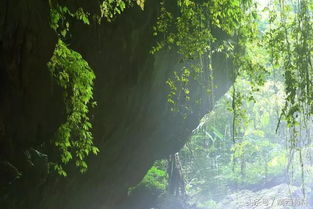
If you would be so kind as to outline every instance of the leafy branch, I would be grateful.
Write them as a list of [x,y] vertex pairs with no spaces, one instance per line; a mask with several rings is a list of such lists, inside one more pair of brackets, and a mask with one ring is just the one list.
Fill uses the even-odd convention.
[[[48,64],[48,66],[52,75],[57,81],[60,86],[64,89],[64,101],[66,106],[67,120],[59,127],[55,136],[55,145],[60,151],[62,164],[66,164],[74,159],[77,167],[79,167],[81,172],[86,171],[87,167],[85,160],[89,153],[97,154],[99,150],[97,147],[93,145],[93,137],[91,132],[92,126],[88,114],[90,105],[94,106],[96,103],[92,101],[93,95],[93,80],[95,79],[95,75],[86,61],[82,58],[80,54],[68,48],[66,44],[63,41],[59,40],[52,57]],[[55,168],[63,175],[67,175],[61,165],[55,163]]]

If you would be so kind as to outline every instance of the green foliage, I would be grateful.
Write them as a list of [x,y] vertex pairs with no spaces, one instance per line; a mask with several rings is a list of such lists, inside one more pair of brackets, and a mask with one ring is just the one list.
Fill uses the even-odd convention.
[[[87,169],[86,157],[91,153],[96,154],[100,151],[93,143],[93,137],[91,132],[92,126],[88,114],[89,110],[89,106],[94,106],[96,103],[92,101],[93,95],[93,83],[95,76],[93,71],[79,53],[72,50],[66,45],[64,41],[68,36],[70,32],[70,20],[73,19],[81,21],[85,24],[89,25],[91,20],[96,20],[99,24],[104,17],[109,22],[113,21],[115,16],[122,13],[128,5],[133,5],[131,0],[105,0],[99,2],[99,14],[91,14],[82,7],[77,7],[77,9],[69,9],[65,1],[57,1],[49,0],[50,10],[50,26],[56,33],[59,38],[53,55],[49,61],[48,66],[52,75],[57,81],[60,86],[64,89],[64,100],[66,108],[67,119],[58,129],[54,138],[54,144],[60,152],[60,162],[56,162],[52,163],[54,167],[60,175],[66,176],[67,174],[63,166],[73,160],[75,161],[75,165],[79,168],[81,172],[85,172]],[[137,0],[136,2],[143,10],[144,6],[144,0]]]
[[183,58],[189,58],[193,59],[205,54],[206,53],[211,51],[213,46],[210,44],[218,41],[213,32],[213,28],[217,28],[230,35],[234,35],[235,33],[246,18],[251,16],[244,9],[251,5],[251,1],[232,0],[214,1],[181,0],[177,0],[177,7],[179,12],[173,14],[165,7],[165,3],[161,1],[161,13],[155,26],[155,30],[154,35],[159,36],[164,38],[159,41],[153,52],[157,52],[160,48],[164,46],[177,49],[179,54],[183,55]]
[[120,14],[125,10],[127,6],[133,6],[133,2],[139,6],[142,10],[144,10],[144,6],[145,0],[105,0],[101,2],[100,3],[100,15],[95,17],[96,18],[100,24],[101,23],[101,19],[104,18],[109,22],[113,21],[116,16]]
[[[220,1],[177,0],[177,12],[172,12],[171,8],[167,8],[166,2],[161,2],[161,13],[154,28],[158,41],[151,53],[155,53],[164,48],[177,51],[182,60],[181,68],[173,73],[167,82],[169,88],[168,101],[173,111],[187,113],[191,112],[190,106],[193,93],[190,83],[195,81],[208,92],[213,94],[214,89],[212,73],[212,54],[217,53],[222,53],[233,61],[235,68],[233,76],[234,84],[226,99],[219,102],[210,117],[205,117],[199,127],[195,130],[191,140],[180,153],[184,162],[184,171],[188,178],[187,191],[194,197],[206,200],[211,188],[215,188],[213,198],[220,191],[227,191],[227,185],[237,185],[246,186],[268,180],[268,176],[279,175],[293,160],[293,154],[288,158],[288,147],[295,151],[300,162],[297,167],[303,174],[304,166],[302,150],[310,146],[309,128],[312,124],[311,117],[313,112],[312,101],[312,52],[313,39],[312,28],[313,24],[312,15],[313,4],[310,0],[292,1],[274,1],[261,12],[256,10],[252,1],[225,0]],[[283,139],[288,139],[286,147],[282,146]],[[221,34],[225,36],[225,40],[221,42],[219,38]],[[257,15],[262,15],[263,19],[259,19]],[[232,112],[225,112],[226,108]],[[208,176],[214,179],[210,181]]]
[[[203,202],[207,196],[215,197],[219,191],[227,191],[227,185],[246,185],[259,183],[273,176],[278,175],[287,168],[296,174],[304,186],[305,176],[311,176],[305,173],[306,169],[310,170],[311,166],[303,157],[311,143],[309,134],[311,125],[312,107],[312,66],[311,62],[312,56],[312,27],[312,2],[305,0],[302,1],[275,1],[263,11],[268,15],[262,14],[265,20],[257,20],[262,24],[261,31],[254,33],[255,26],[249,27],[240,24],[234,32],[236,40],[228,45],[227,56],[233,59],[236,69],[234,73],[234,86],[222,101],[218,102],[210,117],[205,117],[186,146],[181,153],[189,183],[187,187],[189,193]],[[233,122],[229,123],[230,114],[225,112],[225,108],[233,112]],[[294,166],[291,162],[296,162],[294,155],[297,155],[297,162]],[[253,19],[247,18],[246,23]],[[211,188],[215,188],[213,195]],[[190,46],[190,50],[196,51]],[[288,139],[286,143],[282,143],[286,139]],[[231,138],[235,139],[232,144]]]
[[64,38],[66,34],[69,30],[69,22],[70,18],[75,18],[73,19],[79,20],[86,24],[90,24],[91,20],[95,21],[100,24],[103,19],[105,19],[105,21],[112,22],[116,16],[121,14],[128,6],[132,6],[136,3],[143,11],[144,5],[145,0],[138,0],[134,1],[130,0],[107,0],[97,1],[99,9],[97,13],[92,14],[84,8],[79,6],[75,9],[68,9],[73,7],[68,6],[66,1],[57,1],[49,0],[51,16],[51,24],[52,28],[56,30],[60,28],[60,31],[58,31]]
[[166,170],[166,161],[162,160],[158,161],[156,161],[154,165],[150,168],[140,183],[134,187],[130,188],[130,192],[138,187],[139,187],[143,186],[152,190],[158,190],[162,192],[163,192],[166,190],[167,186],[167,182],[168,176]]
[[[63,41],[59,40],[52,57],[48,64],[48,66],[52,75],[57,81],[60,86],[64,89],[64,100],[66,108],[67,117],[66,122],[60,125],[55,136],[55,146],[59,149],[61,157],[61,163],[66,164],[74,159],[77,167],[79,167],[81,172],[86,171],[87,167],[85,160],[89,153],[97,154],[99,151],[93,144],[93,137],[91,131],[92,126],[88,114],[89,110],[88,106],[96,104],[92,102],[93,94],[93,81],[96,77],[86,61],[82,58],[80,54],[68,48],[66,44]],[[61,164],[56,164],[55,167],[61,175],[67,175],[63,169]]]
[[[280,134],[275,134],[277,118],[279,112],[283,107],[284,103],[283,82],[274,80],[271,76],[265,83],[254,95],[255,100],[248,101],[244,99],[242,105],[245,110],[245,120],[243,125],[237,127],[238,133],[235,138],[235,142],[232,141],[233,126],[231,118],[233,117],[232,111],[225,111],[225,109],[232,110],[232,89],[218,102],[212,112],[205,116],[198,127],[194,132],[190,140],[179,154],[183,162],[184,173],[187,180],[187,193],[193,197],[190,201],[195,202],[199,205],[204,205],[208,198],[218,200],[233,190],[236,186],[241,187],[245,187],[256,184],[261,184],[284,171],[287,164],[287,150],[280,144],[285,137],[283,130]],[[237,77],[237,91],[246,97],[250,94],[252,86],[247,78]],[[281,129],[286,127],[282,125]]]
[[293,133],[290,137],[290,146],[296,148],[300,138],[298,135],[301,131],[301,129],[306,129],[310,120],[309,119],[313,112],[312,93],[313,89],[312,86],[313,82],[312,77],[313,70],[311,62],[312,56],[312,47],[308,47],[313,44],[313,40],[312,27],[313,23],[312,6],[312,2],[307,0],[303,0],[299,1],[287,1],[283,2],[279,1],[274,1],[270,7],[266,8],[269,18],[269,27],[265,35],[265,42],[268,47],[268,53],[271,55],[273,68],[280,68],[284,71],[286,98],[286,103],[281,115],[287,122],[289,126],[293,128]]
[[[186,118],[192,111],[190,108],[191,104],[202,105],[201,94],[199,99],[190,98],[190,95],[198,92],[192,92],[191,83],[196,82],[201,87],[201,91],[212,95],[211,102],[214,103],[214,87],[215,89],[213,74],[212,57],[215,53],[223,54],[233,60],[237,68],[255,72],[257,64],[252,62],[242,53],[248,40],[255,36],[256,30],[256,13],[253,7],[252,1],[231,0],[215,1],[181,0],[177,0],[177,12],[172,12],[166,6],[166,2],[161,2],[161,13],[154,28],[154,35],[158,37],[158,41],[151,53],[155,53],[164,48],[176,50],[181,57],[183,63],[180,69],[176,70],[167,82],[169,89],[168,100],[172,111],[181,112]],[[185,75],[186,69],[189,73],[187,80]],[[237,77],[236,73],[233,77]]]
[[167,181],[167,175],[166,171],[160,169],[154,166],[147,172],[147,173],[141,183],[147,185],[149,185],[149,187],[153,187],[161,190],[165,190],[166,189]]
[[89,13],[84,11],[82,8],[78,8],[77,10],[73,12],[69,10],[67,6],[62,6],[58,4],[54,5],[50,5],[50,25],[52,29],[56,32],[60,39],[61,38],[65,38],[68,33],[70,29],[69,17],[70,18],[74,18],[78,20],[80,20],[85,24],[89,25],[90,23],[89,19],[90,15]]
[[171,110],[172,111],[178,112],[179,110],[182,111],[186,111],[186,112],[190,111],[190,107],[188,105],[184,105],[190,101],[190,97],[189,82],[191,78],[190,71],[188,68],[184,68],[182,73],[180,75],[176,72],[174,72],[174,77],[167,80],[166,83],[170,89],[170,93],[168,95],[168,103],[172,105]]
[[[151,53],[156,53],[162,49],[176,50],[181,58],[181,66],[169,77],[166,83],[169,87],[168,102],[173,112],[181,112],[185,118],[192,113],[191,106],[202,104],[202,92],[212,94],[211,105],[214,101],[214,90],[212,58],[215,53],[222,54],[233,61],[235,68],[233,75],[234,85],[224,104],[220,105],[232,111],[233,115],[231,124],[222,122],[216,119],[211,122],[215,125],[199,132],[192,138],[205,138],[211,154],[216,157],[222,149],[230,150],[224,157],[225,161],[232,159],[233,169],[228,164],[226,170],[230,168],[235,172],[237,163],[246,162],[240,169],[241,173],[254,163],[245,159],[255,159],[255,152],[264,153],[264,150],[277,148],[277,141],[269,140],[275,138],[275,134],[268,132],[274,128],[271,122],[273,115],[279,118],[278,123],[284,127],[284,122],[280,119],[285,119],[292,131],[289,135],[289,147],[298,151],[308,144],[309,140],[300,140],[299,134],[303,136],[303,129],[307,130],[311,124],[310,119],[313,112],[313,86],[312,78],[313,70],[311,62],[313,53],[312,14],[313,4],[310,0],[292,1],[275,1],[264,10],[266,20],[259,20],[257,11],[252,0],[215,0],[211,1],[189,0],[176,0],[176,12],[165,1],[161,2],[160,14],[154,27],[154,34],[158,40]],[[76,164],[83,172],[87,166],[84,160],[90,152],[97,153],[98,149],[92,145],[91,124],[88,117],[88,108],[92,98],[92,91],[94,75],[91,69],[78,53],[68,48],[65,41],[70,33],[70,19],[79,20],[88,25],[93,21],[101,23],[102,19],[111,22],[128,7],[136,4],[144,9],[144,1],[118,0],[99,1],[99,14],[91,14],[84,8],[79,6],[70,10],[65,1],[50,1],[51,13],[51,26],[57,33],[59,40],[54,54],[49,64],[52,74],[65,91],[65,101],[67,112],[67,121],[59,127],[56,137],[56,145],[61,152],[61,164],[66,164],[74,157]],[[278,102],[274,112],[265,108],[270,102],[262,97],[263,104],[256,103],[260,86],[265,84],[268,90],[285,98],[285,107],[281,110],[282,103],[279,98],[275,98]],[[277,85],[268,84],[267,79],[270,73],[282,72],[278,80],[284,80],[285,94],[275,90]],[[202,150],[209,150],[196,142],[194,145],[200,152],[201,158],[205,158]],[[192,91],[191,85],[196,83],[201,87],[200,94]],[[64,175],[62,165],[56,163],[55,167]],[[230,136],[236,144],[230,144],[227,140]],[[251,115],[256,116],[252,128]],[[263,159],[275,161],[264,154]],[[229,118],[229,113],[225,113],[222,118]],[[274,98],[273,94],[268,94],[269,98]],[[261,25],[258,29],[257,21]],[[256,138],[262,139],[260,143]],[[259,170],[252,171],[257,174]]]
[[99,18],[100,21],[103,16],[106,20],[111,21],[112,21],[115,16],[122,13],[126,7],[126,3],[128,3],[131,1],[115,0],[111,0],[107,1],[104,1],[100,4],[100,8],[101,14]]

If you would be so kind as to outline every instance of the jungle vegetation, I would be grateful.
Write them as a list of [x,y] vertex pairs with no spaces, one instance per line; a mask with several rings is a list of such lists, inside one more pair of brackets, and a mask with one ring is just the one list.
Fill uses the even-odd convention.
[[[313,40],[312,28],[313,0],[271,0],[267,1],[241,0],[176,0],[175,8],[169,7],[167,1],[161,1],[160,12],[154,27],[155,44],[150,52],[155,54],[165,49],[174,50],[180,55],[183,67],[173,73],[164,85],[168,85],[168,101],[172,111],[187,117],[192,112],[190,102],[201,103],[201,94],[196,102],[190,99],[192,92],[190,80],[194,79],[202,86],[205,93],[212,95],[211,102],[216,104],[214,110],[203,118],[200,124],[179,154],[186,181],[185,187],[188,194],[198,200],[210,193],[209,187],[218,188],[218,192],[209,195],[213,198],[217,198],[218,194],[227,191],[227,185],[233,185],[237,187],[246,187],[282,173],[287,168],[289,172],[293,172],[293,162],[298,161],[295,175],[300,175],[303,191],[307,180],[305,170],[312,170],[311,164],[304,159],[312,147],[310,138],[313,108],[312,64]],[[98,12],[92,12],[82,6],[74,8],[69,6],[66,1],[50,1],[51,26],[58,38],[54,53],[48,65],[52,76],[64,90],[64,101],[66,105],[67,119],[65,123],[61,124],[52,142],[60,154],[60,158],[51,163],[60,175],[67,176],[66,167],[69,163],[74,163],[83,173],[87,168],[86,159],[90,153],[97,154],[100,149],[93,145],[92,126],[87,112],[97,103],[93,99],[93,83],[96,76],[81,55],[72,49],[69,42],[71,34],[71,20],[76,19],[88,25],[92,22],[99,24],[104,21],[111,22],[128,7],[138,7],[145,10],[145,0],[106,0],[99,1]],[[213,82],[212,56],[217,53],[223,54],[232,60],[234,67],[232,77],[233,85],[227,94],[220,101],[215,101],[214,93],[217,83]],[[152,167],[143,180],[143,184],[152,184],[161,191],[167,188],[165,163]],[[220,40],[221,34],[228,39]],[[209,175],[214,181],[207,179]],[[212,204],[204,202],[200,204]]]
[[[233,75],[234,84],[224,97],[216,102],[214,109],[202,119],[199,125],[194,131],[184,148],[178,153],[181,173],[184,177],[184,188],[188,196],[188,201],[202,208],[216,208],[216,203],[228,194],[240,189],[249,189],[256,190],[268,187],[280,178],[280,183],[285,182],[301,186],[304,196],[312,181],[312,146],[311,142],[312,108],[312,16],[313,2],[304,0],[296,1],[225,1],[211,2],[186,0],[178,3],[182,13],[177,17],[169,11],[163,9],[156,28],[156,34],[167,34],[157,44],[155,50],[166,47],[178,49],[187,65],[166,81],[170,89],[168,101],[172,106],[172,111],[182,112],[188,115],[188,106],[190,91],[188,83],[190,77],[195,76],[202,82],[204,63],[208,65],[209,72],[205,75],[209,77],[213,75],[210,62],[212,54],[222,52],[232,59],[236,68]],[[157,162],[146,175],[141,184],[151,185],[168,180],[168,184],[161,187],[170,188],[170,173],[166,177],[163,172],[169,168],[165,163]],[[219,42],[213,34],[216,27],[231,37],[228,41]],[[212,82],[212,78],[207,80],[207,93],[212,94],[217,83]],[[195,64],[190,64],[190,59],[200,61]],[[183,106],[180,101],[185,101]],[[204,62],[204,58],[210,61]]]

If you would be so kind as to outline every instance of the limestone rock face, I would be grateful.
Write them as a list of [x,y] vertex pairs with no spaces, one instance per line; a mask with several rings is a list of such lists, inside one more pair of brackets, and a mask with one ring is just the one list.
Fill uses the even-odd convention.
[[[46,64],[51,56],[56,42],[55,35],[49,26],[49,10],[48,1],[38,0],[2,0],[0,4],[0,115],[0,160],[11,164],[23,175],[1,196],[1,208],[20,209],[80,209],[117,208],[126,196],[128,187],[137,184],[154,161],[176,152],[183,146],[191,132],[197,125],[202,116],[212,108],[212,97],[204,92],[196,81],[192,81],[191,98],[194,102],[201,97],[201,105],[190,105],[191,111],[187,118],[183,114],[171,111],[167,99],[169,88],[165,85],[166,81],[173,72],[181,67],[179,56],[173,51],[164,50],[155,56],[149,52],[155,41],[152,35],[153,27],[159,12],[159,1],[148,0],[144,12],[137,8],[129,8],[112,23],[84,25],[77,22],[72,23],[71,47],[82,54],[96,73],[95,90],[95,99],[98,105],[91,113],[95,143],[100,149],[98,156],[91,156],[88,160],[88,172],[82,175],[74,167],[70,169],[68,177],[63,178],[50,174],[44,182],[32,178],[31,172],[37,168],[30,166],[25,153],[33,148],[40,151],[50,159],[56,155],[51,148],[51,137],[58,127],[65,119],[65,109],[62,98],[62,91],[50,76]],[[214,71],[214,82],[217,86],[214,92],[215,99],[224,94],[231,84],[231,62],[220,55],[215,55],[213,59]]]

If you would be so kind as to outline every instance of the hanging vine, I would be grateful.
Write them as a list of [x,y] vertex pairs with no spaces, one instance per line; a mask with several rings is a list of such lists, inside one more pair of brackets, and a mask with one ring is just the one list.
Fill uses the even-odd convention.
[[[64,89],[64,101],[66,109],[66,121],[59,126],[52,141],[59,152],[60,159],[56,162],[51,162],[55,170],[61,175],[66,176],[67,172],[64,166],[73,160],[82,173],[86,171],[88,167],[86,161],[87,157],[91,153],[96,155],[100,150],[93,144],[92,125],[88,114],[90,107],[94,107],[96,103],[93,99],[93,90],[95,75],[93,71],[88,64],[79,53],[71,49],[69,44],[66,43],[70,34],[70,19],[74,19],[88,25],[93,21],[100,24],[103,19],[109,22],[113,21],[115,17],[123,12],[127,6],[133,6],[133,1],[129,0],[106,0],[99,3],[99,12],[96,14],[92,14],[81,7],[70,10],[65,1],[55,1],[49,0],[50,10],[50,26],[56,33],[58,40],[53,55],[48,63],[48,67],[53,78],[55,78],[59,86]],[[134,3],[144,9],[144,0],[136,0]]]
[[[196,81],[201,88],[201,94],[211,94],[211,105],[214,101],[214,89],[215,87],[213,75],[212,56],[216,53],[221,53],[233,61],[236,66],[242,66],[242,62],[248,62],[243,57],[243,53],[246,41],[255,33],[256,24],[254,21],[256,15],[252,1],[231,0],[215,1],[183,0],[179,0],[177,3],[178,12],[174,13],[167,9],[166,2],[161,2],[161,12],[155,27],[154,35],[158,37],[158,42],[151,52],[155,53],[159,51],[163,48],[171,49],[175,49],[181,57],[183,63],[181,68],[174,72],[172,76],[167,81],[170,91],[168,95],[168,102],[170,103],[172,111],[181,112],[186,116],[190,114],[190,103],[191,87],[190,89],[191,80]],[[199,99],[193,102],[197,104],[202,104],[203,95],[199,95]],[[238,40],[238,51],[235,47],[233,41],[235,36]],[[229,40],[221,40],[218,36],[222,34],[226,35]],[[188,79],[185,79],[186,72],[188,72]]]
[[295,151],[299,153],[299,159],[302,171],[302,187],[304,192],[303,158],[302,156],[304,148],[311,143],[309,126],[312,125],[313,102],[312,104],[313,83],[312,76],[313,71],[312,64],[312,54],[313,34],[312,30],[313,22],[312,16],[313,2],[307,0],[291,1],[281,1],[272,1],[269,10],[269,20],[272,26],[266,35],[267,46],[271,51],[273,62],[273,67],[282,69],[284,73],[285,87],[286,96],[285,101],[285,105],[282,111],[277,128],[278,129],[280,122],[284,119],[289,127],[288,146],[292,155],[289,156],[288,171],[293,160]]

